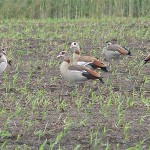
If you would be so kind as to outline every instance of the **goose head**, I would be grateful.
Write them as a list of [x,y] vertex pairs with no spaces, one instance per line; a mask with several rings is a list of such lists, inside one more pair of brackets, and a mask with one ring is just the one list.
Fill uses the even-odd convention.
[[70,48],[74,50],[77,50],[75,49],[80,50],[79,44],[76,42],[72,42]]

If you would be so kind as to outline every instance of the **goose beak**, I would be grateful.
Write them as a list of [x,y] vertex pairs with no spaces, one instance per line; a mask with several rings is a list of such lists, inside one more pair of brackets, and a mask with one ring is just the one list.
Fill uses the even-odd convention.
[[59,58],[63,56],[62,55],[59,55],[55,58]]
[[70,48],[74,47],[72,46],[71,44]]
[[3,53],[6,57],[7,56],[6,51],[3,51]]
[[3,49],[2,48],[2,53],[6,56],[7,56],[6,53],[7,52]]

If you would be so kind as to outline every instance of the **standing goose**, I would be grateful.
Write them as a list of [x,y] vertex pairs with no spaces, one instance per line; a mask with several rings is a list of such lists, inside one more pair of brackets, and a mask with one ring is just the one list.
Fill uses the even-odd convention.
[[80,53],[80,48],[78,43],[77,42],[73,42],[70,47],[73,51],[73,64],[76,64],[88,67],[94,70],[96,69],[100,69],[106,72],[108,72],[107,66],[102,62],[99,60],[91,56],[81,56]]
[[150,53],[144,60],[144,64],[147,64],[145,63],[150,62]]
[[122,55],[131,55],[131,52],[125,47],[120,46],[122,45],[117,44],[117,41],[113,40],[109,42],[107,42],[107,46],[103,48],[103,49],[102,53],[107,61],[110,59],[119,58],[121,54]]
[[0,84],[2,82],[1,79],[2,72],[6,69],[7,65],[6,51],[3,49],[0,51]]
[[93,80],[99,79],[102,83],[104,83],[101,76],[100,75],[100,74],[93,70],[91,70],[91,69],[84,66],[76,65],[70,65],[71,61],[69,57],[65,57],[64,60],[61,65],[60,68],[61,75],[62,75],[64,79],[72,83],[81,83],[88,80],[92,79]]

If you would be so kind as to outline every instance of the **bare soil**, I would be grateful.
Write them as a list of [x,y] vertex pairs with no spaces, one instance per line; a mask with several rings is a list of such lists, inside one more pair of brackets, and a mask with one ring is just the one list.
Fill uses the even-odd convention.
[[[116,150],[118,146],[120,150],[126,149],[133,146],[134,147],[141,141],[143,141],[141,150],[147,150],[150,146],[150,123],[149,106],[144,105],[141,101],[142,98],[150,100],[150,84],[146,82],[144,77],[145,75],[148,79],[150,75],[150,64],[141,65],[141,70],[139,74],[135,67],[138,63],[140,65],[147,53],[150,46],[150,41],[143,41],[136,39],[130,40],[126,39],[132,53],[133,53],[132,57],[125,56],[114,62],[109,67],[110,71],[107,73],[102,72],[102,76],[104,77],[105,85],[103,85],[98,81],[90,81],[86,82],[83,90],[79,91],[76,85],[72,85],[66,82],[61,78],[59,70],[60,61],[55,59],[55,56],[63,49],[61,45],[69,43],[73,41],[62,40],[58,38],[51,40],[29,39],[21,39],[17,40],[13,39],[6,39],[8,45],[7,52],[12,54],[12,67],[8,67],[5,73],[8,77],[7,82],[2,84],[0,89],[1,105],[8,113],[0,117],[0,130],[4,129],[4,123],[8,117],[8,114],[14,114],[17,107],[16,103],[7,97],[15,97],[22,109],[21,115],[17,114],[8,120],[9,124],[8,130],[10,135],[4,138],[0,137],[0,142],[1,146],[7,140],[7,149],[14,149],[18,145],[18,149],[22,149],[26,144],[26,148],[35,150],[39,148],[42,143],[47,139],[47,142],[44,148],[45,150],[49,149],[50,143],[55,141],[57,135],[64,130],[66,120],[69,119],[75,122],[69,128],[60,142],[60,146],[64,149],[69,150],[73,149],[79,144],[81,150],[90,150],[97,149],[101,150],[106,148],[107,144],[109,144],[111,150]],[[85,54],[92,54],[92,50],[97,51],[97,56],[101,55],[101,49],[104,45],[104,40],[102,45],[97,44],[97,45],[82,46],[82,50],[86,48]],[[32,110],[32,100],[35,100],[39,94],[39,91],[44,93],[44,99],[50,103],[50,105],[45,107],[44,104],[36,102],[35,110]],[[118,107],[116,102],[121,96],[122,104],[121,110],[123,114],[121,123],[118,127],[116,124]],[[110,97],[113,104],[115,105],[111,105],[107,117],[102,114],[100,108],[106,104]],[[97,138],[100,139],[98,144],[95,148],[90,142],[90,132],[98,131]],[[83,96],[82,101],[82,106],[79,111],[75,102],[77,99],[76,89],[79,94]],[[124,140],[123,130],[126,123],[130,123],[128,140]],[[88,107],[92,101],[92,95],[93,91],[95,95],[100,96],[98,100],[95,101],[92,107]],[[14,74],[18,75],[16,84],[15,86],[9,85],[14,79]],[[27,125],[30,120],[34,121],[35,124],[27,131]],[[66,103],[67,107],[58,109],[58,105],[63,101]],[[127,106],[127,99],[136,102],[131,107]],[[40,137],[34,133],[39,130],[44,131],[44,135]],[[31,73],[26,89],[23,89],[24,84],[28,80],[27,76]],[[79,123],[84,120],[87,114],[88,114],[86,125]],[[92,39],[90,38],[83,42],[87,43],[92,43]],[[57,80],[53,82],[49,79],[56,76]],[[143,117],[143,121],[142,125],[138,125],[142,116]],[[104,136],[103,132],[105,126],[108,130]],[[53,58],[54,66],[49,63]],[[54,149],[58,149],[59,145],[55,144]],[[129,64],[130,61],[134,61],[135,65]],[[22,55],[19,51],[20,49],[25,52]],[[25,126],[22,121],[25,116]],[[20,135],[20,139],[16,140],[18,135]],[[44,110],[46,114],[43,120]],[[55,48],[59,45],[57,52]],[[29,96],[33,97],[29,100]],[[108,78],[109,82],[107,83]]]

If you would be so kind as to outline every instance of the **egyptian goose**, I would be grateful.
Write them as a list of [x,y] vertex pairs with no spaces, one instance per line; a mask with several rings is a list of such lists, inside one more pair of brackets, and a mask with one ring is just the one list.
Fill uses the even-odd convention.
[[94,70],[96,69],[100,69],[99,68],[104,71],[107,72],[108,72],[107,66],[102,62],[99,60],[91,56],[81,56],[80,53],[80,48],[78,43],[77,42],[73,42],[70,47],[74,52],[73,53],[73,64],[75,64],[85,66],[90,68]]
[[109,59],[113,59],[121,57],[119,56],[121,55],[131,55],[131,52],[125,47],[120,46],[122,45],[117,44],[117,41],[113,40],[115,41],[111,40],[113,41],[107,42],[107,46],[103,48],[103,49],[102,53],[104,57],[108,62]]
[[6,69],[7,65],[6,51],[3,49],[0,51],[0,84],[1,82],[1,78],[2,72]]
[[144,64],[145,64],[150,61],[150,53],[144,60]]
[[101,76],[100,75],[100,74],[93,70],[91,70],[91,69],[84,66],[76,65],[71,65],[71,61],[69,57],[65,57],[60,67],[60,71],[63,78],[68,81],[72,83],[81,83],[88,80],[92,79],[93,80],[98,79],[103,83],[105,82],[103,81]]

